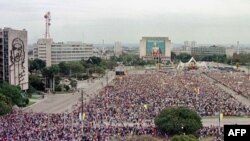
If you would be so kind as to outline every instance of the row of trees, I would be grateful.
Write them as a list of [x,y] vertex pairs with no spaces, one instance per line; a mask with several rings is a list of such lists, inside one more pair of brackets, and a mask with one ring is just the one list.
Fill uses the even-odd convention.
[[[192,56],[198,61],[205,61],[214,62],[225,63],[229,64],[234,65],[238,63],[242,65],[246,65],[246,64],[250,63],[250,54],[238,54],[240,55],[235,54],[231,57],[226,57],[226,55],[216,55],[202,56],[204,57],[198,56]],[[186,53],[182,53],[178,55],[177,55],[173,52],[171,52],[171,59],[176,62],[180,61],[184,62],[188,62],[191,58],[192,57],[191,55]]]
[[114,56],[111,57],[111,61],[120,62],[122,62],[124,65],[129,66],[139,66],[150,65],[156,63],[153,61],[144,61],[141,57],[140,59],[139,55],[131,54],[124,54],[118,57]]
[[13,106],[16,105],[20,107],[22,107],[26,106],[29,102],[29,101],[25,94],[23,93],[22,92],[20,87],[18,86],[11,85],[6,82],[2,81],[0,81],[0,115],[6,114],[7,113],[11,111]]
[[[46,86],[50,88],[54,91],[55,89],[57,90],[61,90],[64,88],[59,88],[59,83],[62,77],[66,78],[70,80],[71,82],[70,86],[76,86],[74,78],[75,79],[80,79],[78,80],[86,79],[90,77],[96,77],[104,75],[106,69],[112,69],[116,66],[116,62],[113,60],[104,60],[98,57],[91,57],[87,60],[75,61],[66,62],[62,62],[57,65],[53,65],[50,67],[46,67],[46,63],[43,61],[39,59],[34,59],[36,60],[29,61],[29,70],[31,74],[29,77],[30,89],[31,93],[35,90],[44,91]],[[69,90],[69,86],[62,86],[67,90]]]

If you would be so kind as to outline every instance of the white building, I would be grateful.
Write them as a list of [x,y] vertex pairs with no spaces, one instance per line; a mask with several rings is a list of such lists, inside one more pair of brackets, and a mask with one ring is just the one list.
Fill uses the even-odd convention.
[[53,39],[49,38],[46,39],[44,38],[40,39],[39,38],[36,45],[35,43],[33,49],[34,59],[38,58],[46,62],[46,66],[51,66],[51,48],[53,41]]
[[90,57],[93,56],[93,45],[80,42],[70,42],[64,43],[62,42],[54,43],[52,39],[39,39],[37,43],[34,48],[34,58],[38,58],[42,60],[46,61],[46,66],[50,66],[54,64],[58,64],[61,62],[75,61],[79,61],[83,59],[86,60]]
[[28,85],[28,59],[27,38],[27,32],[24,28],[24,30],[17,30],[9,28],[3,28],[5,29],[0,29],[0,80],[6,81],[10,84],[14,85],[18,85],[23,90],[27,90],[29,86]]
[[120,57],[118,56],[122,55],[122,46],[121,42],[115,42],[114,47],[114,55]]

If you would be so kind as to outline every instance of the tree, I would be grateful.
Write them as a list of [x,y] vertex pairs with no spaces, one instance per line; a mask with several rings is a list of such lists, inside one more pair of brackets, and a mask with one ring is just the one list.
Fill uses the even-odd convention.
[[55,88],[55,83],[54,85],[55,81],[55,78],[54,80],[55,75],[59,73],[60,69],[59,69],[58,65],[52,65],[51,67],[47,67],[42,70],[42,75],[48,78],[50,82],[50,87],[54,92]]
[[94,64],[99,65],[101,63],[102,59],[99,57],[98,57],[92,56],[94,57],[90,57],[86,62],[90,64]]
[[31,87],[35,88],[35,89],[40,91],[44,91],[45,86],[43,82],[41,80],[39,76],[35,75],[29,75],[29,83]]
[[0,84],[0,93],[11,99],[12,105],[16,104],[18,106],[25,106],[24,99],[25,101],[25,97],[21,94],[21,90],[20,87],[8,84],[7,82],[1,81]]
[[172,141],[198,141],[198,139],[193,135],[176,135],[172,137],[171,140]]
[[182,133],[189,134],[195,134],[196,131],[202,127],[201,119],[199,115],[196,112],[186,108],[182,107],[177,107],[179,108],[167,108],[161,111],[159,115],[155,118],[155,124],[160,131],[165,132],[171,135],[180,134],[184,134]]
[[181,53],[175,57],[177,58],[177,59],[182,61],[183,62],[188,62],[191,58],[192,56],[189,54],[185,53]]
[[101,67],[99,67],[99,66],[95,68],[95,72],[100,75],[101,75],[105,74],[105,70]]
[[31,72],[35,70],[35,71],[40,70],[41,70],[46,67],[46,62],[40,59],[35,59],[30,61],[29,62],[29,72]]
[[173,62],[176,58],[177,57],[176,53],[175,53],[171,51],[171,59]]
[[82,73],[84,71],[84,67],[82,65],[79,61],[71,61],[73,62],[68,62],[68,66],[70,71],[70,73],[77,74],[78,73]]
[[10,98],[0,93],[0,115],[3,115],[10,112],[12,109],[12,102]]
[[58,64],[59,70],[60,68],[60,73],[64,74],[65,75],[69,75],[70,71],[68,66],[66,62],[61,62]]

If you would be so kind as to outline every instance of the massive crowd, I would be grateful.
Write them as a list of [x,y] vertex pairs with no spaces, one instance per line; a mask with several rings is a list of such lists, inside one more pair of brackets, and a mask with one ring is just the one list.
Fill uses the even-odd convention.
[[[109,141],[113,137],[118,136],[124,141],[128,135],[136,135],[147,134],[161,136],[167,136],[157,131],[154,125],[154,118],[163,108],[171,106],[184,106],[193,109],[202,116],[213,116],[222,111],[225,116],[249,115],[250,111],[248,107],[244,106],[230,95],[219,88],[206,77],[202,74],[198,74],[193,72],[184,73],[172,72],[164,73],[131,74],[120,79],[114,80],[112,85],[105,88],[93,98],[92,98],[82,107],[80,102],[72,107],[72,112],[57,114],[52,114],[15,111],[7,115],[0,117],[0,140],[6,141],[27,140],[41,141],[52,140],[56,141],[63,140],[81,140],[82,136],[89,141]],[[206,127],[198,131],[201,137],[212,135],[213,136],[217,135],[218,128],[214,127]],[[79,119],[79,113],[83,110],[85,117],[83,123]]]
[[208,76],[211,77],[216,80],[228,87],[229,87],[238,93],[241,94],[247,98],[250,98],[250,79],[249,75],[241,73],[231,73],[215,72],[212,72],[208,73]]

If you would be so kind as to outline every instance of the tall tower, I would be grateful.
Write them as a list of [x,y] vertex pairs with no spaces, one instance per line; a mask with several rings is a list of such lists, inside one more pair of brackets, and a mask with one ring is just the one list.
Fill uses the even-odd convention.
[[240,51],[239,50],[239,41],[237,41],[237,54],[238,56]]
[[48,38],[50,38],[49,28],[51,24],[50,20],[51,22],[51,15],[49,11],[44,15],[44,16],[46,23],[45,21],[46,26],[45,31],[45,36],[46,40]]

